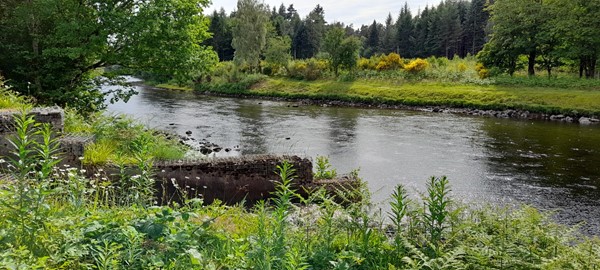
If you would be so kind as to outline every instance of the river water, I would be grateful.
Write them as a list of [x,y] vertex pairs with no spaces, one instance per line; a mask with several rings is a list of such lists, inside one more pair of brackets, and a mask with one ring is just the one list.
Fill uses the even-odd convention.
[[296,154],[313,158],[319,155],[328,156],[333,166],[341,173],[360,168],[360,174],[373,192],[373,201],[380,203],[384,209],[386,200],[396,184],[403,184],[414,194],[425,191],[425,183],[430,176],[449,176],[453,195],[459,200],[475,205],[487,203],[506,205],[528,204],[545,210],[556,210],[557,221],[568,224],[586,223],[581,227],[588,233],[600,235],[600,126],[588,126],[552,122],[500,119],[447,114],[394,110],[309,106],[298,105],[294,103],[204,96],[195,93],[170,91],[138,86],[139,95],[132,97],[129,102],[109,105],[109,112],[128,114],[151,127],[171,131],[181,135],[191,130],[194,141],[208,140],[232,151],[218,153],[217,156],[228,156],[271,153],[276,154]]

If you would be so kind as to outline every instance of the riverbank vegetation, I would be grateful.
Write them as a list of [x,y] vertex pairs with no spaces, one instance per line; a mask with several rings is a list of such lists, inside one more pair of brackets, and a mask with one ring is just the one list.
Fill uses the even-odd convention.
[[[76,134],[82,136],[89,136],[94,138],[93,142],[86,146],[83,158],[83,163],[89,165],[104,165],[135,164],[137,156],[141,155],[143,150],[147,150],[144,154],[148,158],[156,160],[180,160],[184,157],[188,149],[179,143],[178,137],[149,129],[142,124],[134,120],[121,115],[106,115],[102,113],[96,113],[85,117],[72,110],[67,110],[65,122],[65,133]],[[148,149],[144,149],[140,148],[141,144],[147,145]]]
[[[600,16],[600,6],[586,1],[551,1],[528,3],[513,0],[490,4],[480,0],[468,1],[444,1],[437,6],[427,7],[414,16],[405,4],[396,20],[389,15],[384,25],[375,21],[370,25],[364,25],[358,29],[339,23],[328,24],[324,18],[325,11],[318,5],[302,20],[293,5],[270,9],[259,1],[239,1],[243,4],[235,14],[227,15],[224,10],[212,14],[210,28],[215,34],[208,42],[225,62],[220,63],[213,71],[194,83],[199,90],[240,95],[262,95],[293,98],[308,98],[375,103],[390,103],[416,106],[431,105],[499,110],[520,109],[542,113],[568,114],[573,116],[598,115],[600,106],[597,97],[600,86],[596,70],[600,44],[597,20]],[[252,50],[252,57],[245,53],[238,54],[231,41],[241,42],[245,38],[236,27],[243,27],[248,14],[262,18],[262,28],[248,25],[254,32],[253,36],[259,35],[263,42]]]
[[[11,176],[0,181],[0,267],[12,269],[117,269],[121,268],[150,269],[467,269],[494,268],[593,269],[600,264],[600,240],[579,235],[576,228],[567,228],[552,222],[547,214],[528,207],[514,209],[480,208],[475,210],[452,199],[449,179],[432,177],[428,180],[426,192],[418,199],[409,195],[404,187],[398,185],[391,196],[389,213],[375,215],[367,191],[362,188],[352,191],[346,190],[335,198],[318,190],[307,198],[299,197],[294,187],[294,170],[287,162],[280,165],[277,173],[280,178],[272,198],[250,207],[244,205],[226,206],[218,202],[203,206],[202,196],[163,206],[153,205],[152,173],[143,166],[140,175],[122,177],[115,184],[99,173],[88,180],[78,168],[55,167],[58,160],[53,157],[57,147],[49,129],[35,125],[31,118],[23,114],[16,117],[17,135],[14,139],[16,160],[9,160],[6,173]],[[343,202],[348,192],[358,193],[363,200],[356,202]],[[31,143],[26,134],[44,137],[41,144]]]
[[336,78],[328,66],[326,60],[296,60],[289,63],[288,71],[281,69],[279,73],[269,76],[257,74],[248,75],[235,71],[234,63],[222,62],[215,72],[211,82],[196,85],[196,90],[239,96],[256,96],[298,99],[331,100],[355,103],[421,106],[433,106],[497,110],[513,109],[524,110],[537,113],[596,116],[600,115],[600,80],[582,80],[567,72],[557,73],[557,78],[534,77],[498,75],[489,78],[489,70],[485,70],[474,58],[456,59],[451,60],[433,57],[419,60],[403,59],[393,53],[386,56],[376,56],[369,58],[361,58],[356,69],[352,71],[345,71]]

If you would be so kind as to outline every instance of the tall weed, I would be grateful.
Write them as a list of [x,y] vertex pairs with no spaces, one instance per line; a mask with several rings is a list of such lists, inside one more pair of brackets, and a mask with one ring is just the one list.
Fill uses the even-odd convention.
[[56,156],[58,149],[58,144],[48,124],[40,125],[27,110],[23,109],[20,113],[14,116],[15,135],[10,138],[10,143],[14,149],[11,156],[7,157],[9,161],[9,172],[15,179],[13,184],[8,186],[8,197],[4,200],[0,200],[0,204],[8,210],[7,217],[9,224],[14,231],[13,238],[16,247],[24,246],[35,255],[43,254],[43,249],[38,240],[39,232],[44,229],[46,218],[51,210],[46,199],[52,193],[50,176],[54,167],[60,161]]

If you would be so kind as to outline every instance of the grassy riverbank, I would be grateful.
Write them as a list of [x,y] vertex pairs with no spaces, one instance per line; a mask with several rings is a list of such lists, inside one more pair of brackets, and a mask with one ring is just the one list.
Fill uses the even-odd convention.
[[489,84],[447,83],[421,81],[411,82],[395,82],[383,80],[373,80],[359,79],[347,82],[330,79],[324,79],[313,81],[309,81],[270,77],[254,83],[249,89],[242,89],[238,84],[226,84],[202,86],[197,88],[223,94],[264,96],[305,99],[334,100],[380,104],[399,104],[413,106],[444,106],[460,108],[493,109],[491,110],[518,109],[541,113],[577,115],[600,115],[600,88],[592,84],[588,85],[584,84],[569,88],[560,83],[544,83],[544,79],[537,82],[510,80],[505,79],[500,83]]

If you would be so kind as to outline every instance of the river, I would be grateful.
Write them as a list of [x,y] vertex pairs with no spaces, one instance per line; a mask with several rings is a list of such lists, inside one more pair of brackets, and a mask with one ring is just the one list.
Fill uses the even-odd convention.
[[138,86],[139,95],[132,97],[129,102],[109,105],[108,111],[130,115],[151,127],[171,131],[181,135],[190,130],[195,141],[206,140],[234,150],[211,155],[226,156],[272,153],[277,154],[296,154],[313,158],[319,155],[328,156],[333,166],[341,173],[358,169],[373,193],[373,201],[384,205],[392,190],[398,184],[404,184],[412,194],[425,191],[425,183],[430,176],[448,176],[455,198],[476,206],[485,203],[508,206],[526,204],[542,209],[556,211],[556,220],[569,225],[584,222],[583,231],[600,236],[600,125],[590,126],[552,122],[501,119],[448,114],[393,110],[312,106],[305,106],[294,103],[204,96],[195,93],[171,91]]

